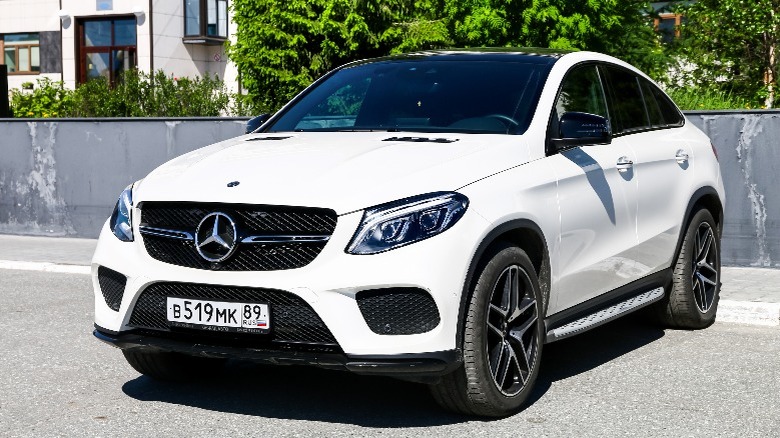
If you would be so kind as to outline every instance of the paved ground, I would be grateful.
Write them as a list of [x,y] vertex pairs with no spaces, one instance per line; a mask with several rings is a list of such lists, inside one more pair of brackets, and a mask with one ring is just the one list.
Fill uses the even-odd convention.
[[398,381],[292,367],[266,367],[237,362],[229,363],[224,373],[202,383],[164,384],[140,376],[125,363],[119,351],[91,337],[93,296],[87,275],[0,269],[0,436],[138,437],[149,436],[239,436],[304,437],[308,436],[411,437],[522,437],[526,436],[759,437],[780,436],[780,332],[778,328],[719,323],[703,331],[662,330],[631,317],[545,347],[541,373],[530,407],[507,419],[485,420],[446,414],[437,407],[423,386]]
[[[721,302],[718,312],[718,321],[759,325],[780,326],[780,269],[745,268],[723,267],[722,274]],[[0,268],[18,269],[72,273],[88,273],[90,260],[96,244],[95,239],[85,239],[0,235]]]

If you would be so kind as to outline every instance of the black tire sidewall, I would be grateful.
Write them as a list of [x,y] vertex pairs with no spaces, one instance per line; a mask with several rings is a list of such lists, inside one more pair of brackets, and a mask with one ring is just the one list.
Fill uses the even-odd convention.
[[[542,301],[538,278],[530,260],[524,251],[516,246],[500,245],[494,249],[481,271],[472,293],[465,323],[464,338],[464,367],[469,388],[469,397],[474,404],[483,405],[485,409],[487,415],[508,415],[518,410],[531,392],[538,374],[543,342],[543,317],[541,306]],[[513,265],[520,266],[528,276],[533,289],[537,308],[537,352],[528,381],[521,391],[512,396],[505,395],[496,386],[491,375],[487,355],[486,321],[489,303],[493,289],[505,269]]]
[[[679,324],[693,328],[701,328],[709,326],[715,321],[720,296],[720,238],[717,225],[711,213],[705,209],[701,209],[693,216],[687,227],[684,241],[677,259],[674,274],[671,294],[684,299],[693,304],[686,315],[674,315],[677,321],[688,319],[692,324]],[[695,250],[696,235],[700,226],[705,223],[709,224],[714,236],[713,243],[715,247],[718,273],[716,289],[712,304],[706,312],[701,312],[695,300],[692,283],[694,258],[696,257]]]

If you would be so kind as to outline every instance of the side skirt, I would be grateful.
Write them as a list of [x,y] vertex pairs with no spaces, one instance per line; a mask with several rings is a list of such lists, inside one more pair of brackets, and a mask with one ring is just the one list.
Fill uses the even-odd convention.
[[633,312],[663,299],[671,281],[672,269],[666,269],[653,274],[583,303],[550,316],[545,319],[546,335],[545,342],[549,343],[576,335],[597,327],[627,314]]

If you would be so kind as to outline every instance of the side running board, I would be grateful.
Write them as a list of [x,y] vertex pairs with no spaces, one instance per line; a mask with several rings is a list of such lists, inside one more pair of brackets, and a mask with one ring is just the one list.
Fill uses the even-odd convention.
[[660,300],[664,295],[664,290],[661,286],[629,299],[618,303],[576,320],[560,327],[548,331],[546,337],[546,342],[549,343],[576,335],[604,324],[626,314],[639,309]]

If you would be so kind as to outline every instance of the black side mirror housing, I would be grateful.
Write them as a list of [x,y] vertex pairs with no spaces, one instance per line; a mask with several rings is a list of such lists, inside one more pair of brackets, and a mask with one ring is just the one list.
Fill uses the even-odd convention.
[[612,139],[612,130],[608,119],[604,117],[592,114],[580,112],[565,112],[561,118],[559,124],[559,133],[558,138],[550,139],[557,150],[562,150],[580,146],[584,146],[602,144],[610,144]]
[[252,118],[248,120],[246,124],[245,133],[248,134],[254,131],[258,128],[270,118],[271,114],[263,114]]

